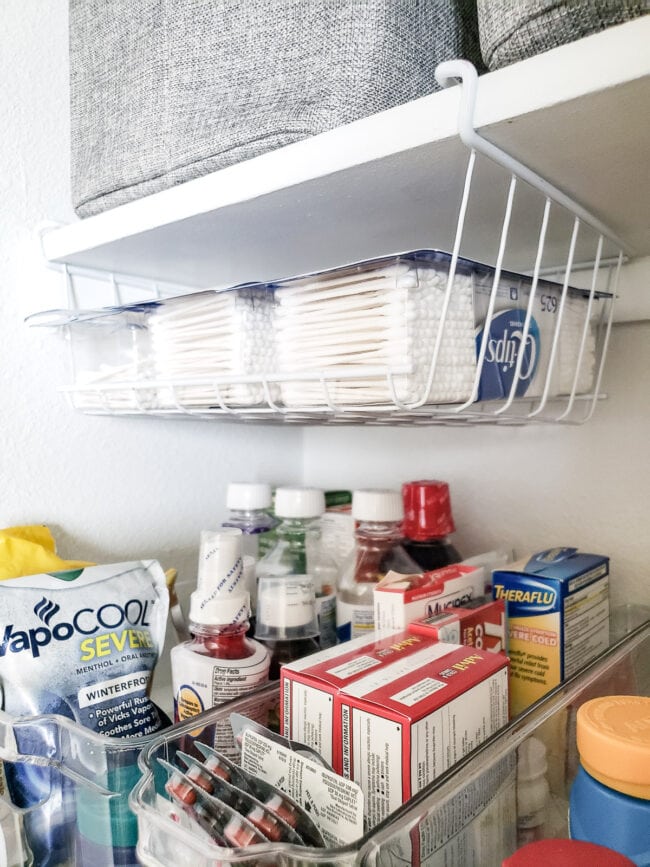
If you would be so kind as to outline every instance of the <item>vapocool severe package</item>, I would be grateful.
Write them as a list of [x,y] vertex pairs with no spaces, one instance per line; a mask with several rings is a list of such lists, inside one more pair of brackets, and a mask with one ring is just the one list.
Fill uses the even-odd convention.
[[[57,714],[74,720],[79,724],[109,738],[136,738],[156,732],[166,721],[148,696],[150,681],[164,641],[169,600],[164,573],[157,561],[139,561],[27,576],[0,582],[0,683],[3,709],[14,718]],[[58,798],[68,799],[67,786],[61,781],[61,791],[53,792],[54,779],[47,768],[18,763],[6,765],[7,782],[14,804],[28,808],[44,799],[54,807]],[[59,864],[56,853],[66,834],[46,819],[47,808],[39,820],[26,813],[28,837],[38,864]],[[19,752],[31,753],[34,745],[18,743]],[[62,812],[71,815],[68,807]]]
[[156,561],[99,566],[18,578],[0,583],[0,680],[3,691],[3,709],[14,716],[54,713],[75,719],[78,723],[107,736],[133,737],[154,732],[160,725],[158,713],[147,697],[149,681],[163,644],[168,608],[168,594],[163,570]]

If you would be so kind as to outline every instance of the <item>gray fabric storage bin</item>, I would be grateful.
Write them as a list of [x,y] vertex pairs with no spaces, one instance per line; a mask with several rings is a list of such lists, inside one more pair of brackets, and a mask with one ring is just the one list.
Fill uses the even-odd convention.
[[202,175],[334,127],[435,91],[434,71],[439,61],[461,56],[481,66],[475,3],[468,0],[136,0],[70,0],[72,195],[77,214],[87,216]]
[[478,0],[479,35],[483,60],[490,70],[497,69],[642,15],[650,12],[650,0],[571,0],[565,3],[554,0]]

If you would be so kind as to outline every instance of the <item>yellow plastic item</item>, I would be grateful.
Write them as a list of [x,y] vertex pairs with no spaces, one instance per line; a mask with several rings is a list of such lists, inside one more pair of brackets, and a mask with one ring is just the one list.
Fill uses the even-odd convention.
[[65,560],[57,556],[55,541],[48,527],[43,525],[31,525],[7,528],[0,530],[0,580],[6,580],[24,576],[87,567],[95,564],[87,561]]
[[596,698],[585,703],[578,709],[576,725],[577,744],[581,763],[586,772],[607,787],[634,797],[650,800],[650,697],[624,695]]

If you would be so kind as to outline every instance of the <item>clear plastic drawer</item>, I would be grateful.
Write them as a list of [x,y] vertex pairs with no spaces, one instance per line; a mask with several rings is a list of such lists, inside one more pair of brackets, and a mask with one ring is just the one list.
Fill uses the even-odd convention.
[[[278,699],[278,684],[272,684],[252,696],[208,712],[159,736],[144,749],[141,758],[142,777],[132,793],[131,805],[138,817],[139,833],[138,854],[143,864],[153,867],[211,867],[238,863],[292,866],[309,864],[422,865],[429,867],[496,867],[522,843],[534,837],[567,836],[566,820],[569,788],[578,766],[574,730],[577,707],[592,696],[611,694],[650,694],[650,623],[646,623],[617,642],[593,664],[549,694],[403,806],[353,845],[335,849],[317,849],[270,843],[244,849],[221,849],[197,838],[168,800],[164,787],[167,776],[158,759],[173,763],[176,750],[192,751],[192,741],[209,739],[213,724],[226,725],[232,710],[246,714]],[[523,818],[517,783],[518,761],[522,744],[532,736],[545,747],[549,796],[544,821],[531,828]]]

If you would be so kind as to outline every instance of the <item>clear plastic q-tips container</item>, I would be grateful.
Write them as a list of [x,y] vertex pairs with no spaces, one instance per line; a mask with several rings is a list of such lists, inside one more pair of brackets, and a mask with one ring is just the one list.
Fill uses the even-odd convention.
[[612,647],[578,675],[566,681],[466,757],[352,845],[325,849],[270,842],[242,849],[219,848],[207,839],[201,839],[171,803],[164,787],[168,774],[158,759],[174,764],[177,750],[202,756],[193,743],[207,741],[213,723],[227,719],[234,710],[245,715],[278,701],[278,683],[271,684],[245,698],[220,707],[159,735],[143,751],[140,764],[143,775],[132,793],[131,804],[138,817],[139,831],[138,854],[142,864],[152,867],[226,867],[232,864],[297,866],[302,865],[367,865],[371,867],[422,865],[435,867],[497,867],[517,849],[517,813],[516,780],[518,747],[532,734],[547,744],[548,778],[551,802],[546,830],[547,836],[568,837],[566,822],[568,793],[577,765],[573,732],[577,708],[587,699],[612,692],[650,695],[650,622],[645,623]]

